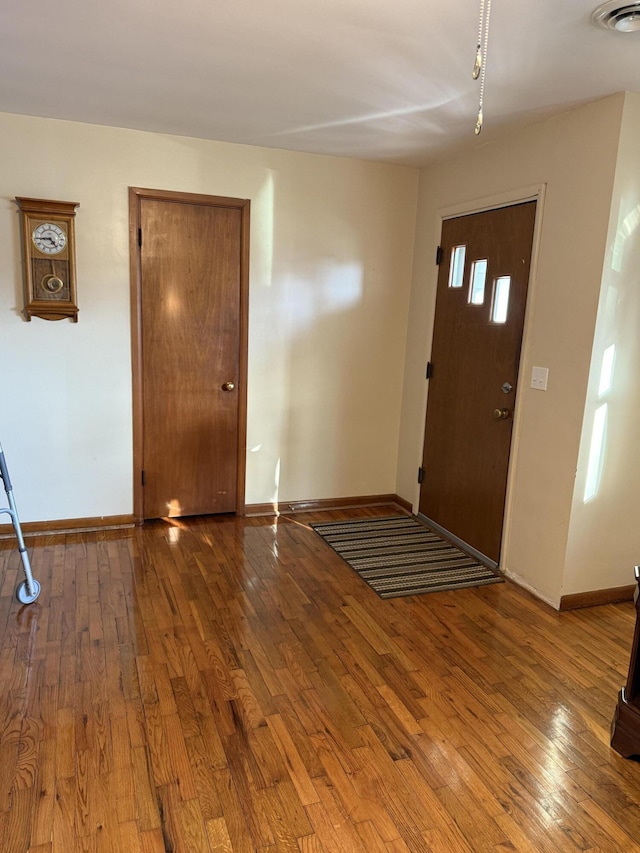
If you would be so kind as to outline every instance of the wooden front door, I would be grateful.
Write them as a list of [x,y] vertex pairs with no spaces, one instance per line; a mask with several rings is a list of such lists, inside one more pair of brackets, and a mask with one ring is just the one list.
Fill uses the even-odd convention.
[[420,495],[420,514],[497,564],[499,560],[512,430],[536,210],[535,201],[444,221],[442,232],[442,260],[439,270],[423,458],[423,477]]
[[243,508],[244,452],[245,351],[244,330],[248,201],[132,190],[132,200],[137,220],[138,290],[139,422],[139,457],[142,518],[233,512]]

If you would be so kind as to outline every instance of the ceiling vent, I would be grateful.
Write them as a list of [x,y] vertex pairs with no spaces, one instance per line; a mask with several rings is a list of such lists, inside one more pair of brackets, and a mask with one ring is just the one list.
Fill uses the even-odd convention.
[[640,2],[622,2],[622,0],[609,0],[598,7],[592,14],[592,23],[600,27],[623,33],[628,33],[640,31]]

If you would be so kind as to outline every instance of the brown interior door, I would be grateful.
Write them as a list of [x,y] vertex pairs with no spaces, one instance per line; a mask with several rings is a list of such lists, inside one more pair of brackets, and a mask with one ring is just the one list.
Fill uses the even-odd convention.
[[420,513],[497,564],[499,560],[512,429],[535,218],[535,202],[530,202],[444,221],[442,232],[442,260],[439,270],[423,458],[423,478],[420,496]]
[[242,211],[238,208],[160,199],[141,198],[139,211],[141,231],[140,264],[140,309],[141,313],[143,514],[145,518],[228,512],[236,511],[238,470],[241,255]]

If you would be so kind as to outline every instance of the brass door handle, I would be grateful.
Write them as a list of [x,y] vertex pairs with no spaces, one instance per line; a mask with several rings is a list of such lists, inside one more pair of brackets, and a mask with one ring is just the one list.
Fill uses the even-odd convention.
[[495,408],[493,414],[494,419],[499,420],[508,419],[512,413],[510,409],[506,408]]
[[232,392],[235,388],[235,384],[232,382],[226,382],[221,386],[223,391]]

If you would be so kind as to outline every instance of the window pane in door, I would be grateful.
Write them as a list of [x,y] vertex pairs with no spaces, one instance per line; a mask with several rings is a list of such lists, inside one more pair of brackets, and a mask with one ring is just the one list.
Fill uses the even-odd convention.
[[464,271],[466,251],[466,245],[452,247],[450,266],[448,287],[453,288],[461,288],[463,284]]
[[491,319],[493,323],[504,324],[507,319],[511,278],[508,276],[501,276],[495,280],[493,303],[491,315]]
[[480,305],[484,304],[485,285],[487,269],[487,259],[475,260],[472,264],[470,280],[469,303],[475,305]]

